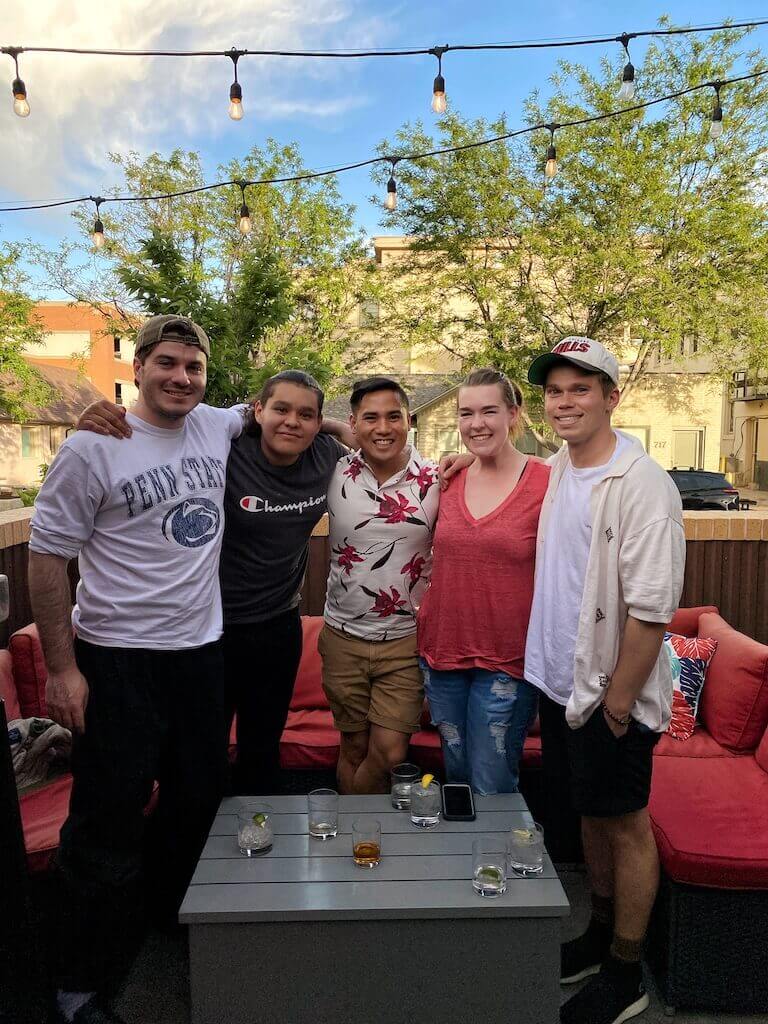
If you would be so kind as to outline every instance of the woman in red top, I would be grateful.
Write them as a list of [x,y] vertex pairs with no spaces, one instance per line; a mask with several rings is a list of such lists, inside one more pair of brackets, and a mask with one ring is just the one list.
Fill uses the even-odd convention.
[[418,615],[419,648],[432,721],[440,730],[447,780],[468,782],[477,793],[516,792],[523,743],[537,710],[537,690],[523,679],[525,642],[533,592],[535,547],[539,513],[548,482],[549,467],[519,452],[511,442],[523,431],[521,390],[498,370],[482,369],[471,372],[459,389],[459,427],[463,442],[475,458],[442,495],[434,540],[434,562],[430,585]]

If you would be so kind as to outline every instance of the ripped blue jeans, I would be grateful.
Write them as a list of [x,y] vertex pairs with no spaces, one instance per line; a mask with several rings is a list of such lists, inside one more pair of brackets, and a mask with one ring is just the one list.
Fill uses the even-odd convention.
[[519,764],[526,735],[536,716],[538,707],[538,690],[523,679],[516,679],[504,673],[478,669],[440,671],[430,668],[422,658],[421,664],[432,721],[440,733],[447,782],[468,782],[478,794],[508,793],[518,791]]

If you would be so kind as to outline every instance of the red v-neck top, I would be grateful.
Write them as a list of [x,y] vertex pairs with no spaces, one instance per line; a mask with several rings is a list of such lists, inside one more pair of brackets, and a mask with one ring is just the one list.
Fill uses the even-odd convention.
[[525,643],[533,593],[535,548],[539,514],[548,483],[549,467],[530,458],[515,488],[492,512],[476,520],[465,504],[466,469],[441,496],[433,547],[434,559],[431,582],[418,614],[419,653],[436,670],[481,668],[523,678]]

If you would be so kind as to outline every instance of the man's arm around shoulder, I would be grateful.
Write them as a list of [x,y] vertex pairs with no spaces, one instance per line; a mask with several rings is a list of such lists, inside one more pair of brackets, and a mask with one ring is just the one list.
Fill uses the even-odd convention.
[[82,733],[85,725],[85,711],[88,699],[88,683],[78,669],[75,659],[71,621],[71,604],[67,569],[68,559],[61,556],[30,551],[29,560],[29,589],[33,613],[40,637],[48,673],[46,688],[46,701],[50,717],[64,727]]

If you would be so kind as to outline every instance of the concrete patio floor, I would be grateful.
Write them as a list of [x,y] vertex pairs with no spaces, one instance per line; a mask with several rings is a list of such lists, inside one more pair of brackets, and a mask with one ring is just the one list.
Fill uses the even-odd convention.
[[[187,964],[186,935],[181,933],[173,936],[153,932],[147,938],[116,1007],[128,1024],[186,1024],[190,1021]],[[691,1013],[680,1011],[673,1018],[667,1017],[653,982],[649,980],[650,1009],[636,1019],[644,1024],[667,1024],[671,1020],[679,1024],[768,1024],[768,1013],[756,1015]],[[560,871],[560,876],[572,906],[572,915],[564,924],[563,938],[567,939],[583,930],[589,917],[589,903],[583,871],[569,868]],[[564,1000],[576,991],[575,987],[564,990]],[[272,1021],[271,1024],[291,1024],[291,1021]],[[457,1016],[455,1024],[468,1024]],[[258,1010],[254,1011],[254,1021],[258,1020]],[[542,1020],[541,1024],[557,1024]],[[342,1020],[338,1024],[353,1024]],[[366,1019],[362,1012],[359,1020]]]

